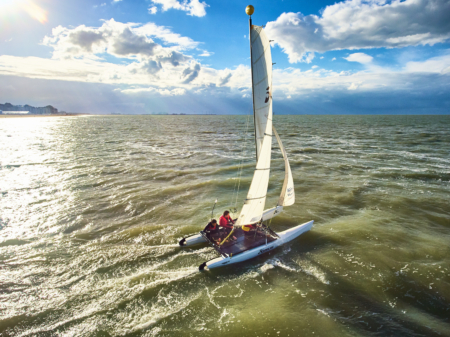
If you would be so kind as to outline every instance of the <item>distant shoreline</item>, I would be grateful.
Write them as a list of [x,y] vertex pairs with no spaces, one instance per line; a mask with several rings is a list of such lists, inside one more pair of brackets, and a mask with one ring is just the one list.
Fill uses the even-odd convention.
[[64,117],[83,116],[91,116],[91,114],[83,114],[79,113],[81,114],[57,114],[47,115],[29,114],[19,115],[15,115],[7,114],[9,115],[0,114],[0,118],[20,118],[43,117]]
[[[131,116],[151,116],[156,117],[160,116],[169,117],[175,117],[198,116],[248,116],[244,114],[186,114],[182,115],[176,114],[98,114],[76,113],[73,114],[63,114],[41,115],[37,114],[15,115],[9,115],[0,114],[0,118],[29,118],[58,117],[65,117],[88,116],[102,116],[106,117]],[[276,116],[331,116],[335,117],[344,116],[399,116],[407,117],[418,116],[450,116],[450,114],[385,114],[279,114]]]

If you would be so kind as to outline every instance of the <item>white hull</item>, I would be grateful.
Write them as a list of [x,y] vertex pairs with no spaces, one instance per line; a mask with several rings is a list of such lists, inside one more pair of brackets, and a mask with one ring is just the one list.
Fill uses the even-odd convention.
[[308,222],[279,233],[276,233],[279,235],[279,239],[252,249],[243,252],[235,256],[229,257],[219,257],[204,263],[199,267],[200,270],[207,269],[211,269],[245,261],[253,258],[270,251],[294,239],[304,233],[308,231],[312,228],[314,221],[312,220]]
[[189,237],[183,238],[183,239],[179,241],[179,245],[185,247],[196,245],[201,243],[205,243],[207,242],[204,237],[200,234],[196,234]]

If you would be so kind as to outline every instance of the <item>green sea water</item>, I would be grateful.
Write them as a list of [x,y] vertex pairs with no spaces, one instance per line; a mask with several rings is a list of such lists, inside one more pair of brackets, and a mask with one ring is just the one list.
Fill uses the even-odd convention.
[[[294,178],[296,203],[270,222],[271,229],[281,231],[310,220],[315,220],[312,230],[279,249],[245,263],[205,272],[198,272],[198,266],[217,255],[211,247],[179,248],[178,240],[203,228],[210,216],[214,200],[219,199],[213,216],[218,217],[223,210],[241,207],[250,183],[254,166],[253,121],[247,116],[94,116],[90,117],[16,118],[0,119],[0,336],[450,336],[450,116],[274,116],[274,123],[287,150]],[[284,164],[275,142],[266,209],[276,204],[284,177]]]

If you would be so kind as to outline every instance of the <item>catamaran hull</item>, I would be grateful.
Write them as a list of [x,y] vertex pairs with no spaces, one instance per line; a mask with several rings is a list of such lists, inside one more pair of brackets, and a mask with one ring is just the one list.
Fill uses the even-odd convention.
[[276,233],[279,235],[279,239],[241,253],[236,256],[221,257],[205,262],[199,266],[199,270],[212,269],[229,265],[245,261],[256,257],[272,250],[296,238],[302,234],[308,231],[312,228],[314,221],[312,220],[308,222],[279,233]]
[[179,245],[185,247],[196,245],[198,244],[207,242],[205,238],[200,234],[196,234],[189,237],[183,238],[183,239],[179,241]]

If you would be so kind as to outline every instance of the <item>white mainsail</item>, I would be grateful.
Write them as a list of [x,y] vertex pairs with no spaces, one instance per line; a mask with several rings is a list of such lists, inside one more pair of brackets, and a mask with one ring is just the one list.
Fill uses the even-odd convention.
[[250,34],[252,81],[253,101],[255,130],[256,154],[257,162],[250,188],[236,225],[240,226],[257,222],[261,220],[264,209],[269,179],[270,169],[272,138],[272,75],[272,61],[270,49],[270,43],[262,27],[258,26],[252,25],[250,20]]
[[266,135],[271,135],[272,127],[272,60],[270,48],[270,43],[262,27],[251,25],[250,33],[251,41],[252,82],[253,101],[255,130],[255,134],[257,161],[262,151],[262,145]]

